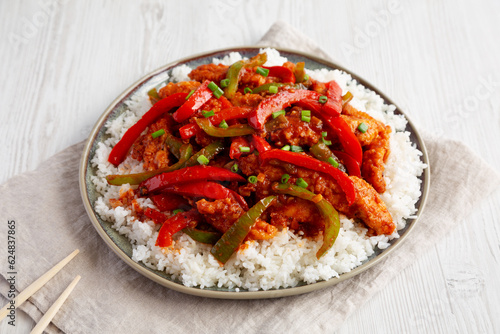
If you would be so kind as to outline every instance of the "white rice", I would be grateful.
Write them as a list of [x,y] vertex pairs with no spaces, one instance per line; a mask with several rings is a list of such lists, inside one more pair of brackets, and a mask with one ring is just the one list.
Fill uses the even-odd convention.
[[[133,260],[144,264],[148,267],[165,272],[189,287],[222,287],[231,289],[264,290],[295,286],[301,282],[311,283],[336,277],[351,270],[360,265],[374,253],[375,248],[384,249],[390,245],[389,241],[400,236],[397,231],[390,235],[368,237],[366,227],[342,216],[340,233],[333,247],[320,260],[316,259],[315,255],[322,242],[303,238],[285,229],[271,240],[251,242],[244,250],[237,253],[222,267],[210,254],[210,246],[195,242],[185,234],[179,233],[174,236],[174,246],[163,249],[155,246],[159,226],[148,220],[140,221],[133,217],[131,210],[120,207],[113,209],[109,203],[109,199],[118,197],[120,192],[130,189],[129,184],[118,187],[108,185],[104,176],[119,173],[136,173],[142,171],[142,164],[128,157],[117,169],[107,161],[111,148],[123,135],[150,107],[149,99],[146,95],[133,97],[127,104],[128,110],[116,119],[106,124],[108,139],[98,145],[92,164],[98,174],[92,180],[101,196],[95,203],[95,210],[104,219],[113,223],[113,228],[128,238],[133,246]],[[334,80],[339,84],[344,93],[350,91],[354,97],[350,104],[392,127],[390,143],[391,153],[386,163],[385,178],[388,189],[381,196],[400,231],[405,225],[405,219],[412,218],[416,211],[415,205],[421,194],[419,177],[425,167],[420,158],[422,154],[410,142],[409,133],[404,131],[407,121],[403,116],[394,114],[395,106],[385,104],[380,96],[356,82],[350,75],[338,70],[323,70],[306,70],[310,77],[324,82]],[[267,66],[282,65],[286,60],[275,49],[263,49],[268,55]],[[187,75],[192,69],[183,64],[173,70],[171,80],[176,82],[188,79]],[[229,65],[243,58],[237,53],[232,53],[222,59],[214,59],[213,62]],[[150,199],[139,199],[139,205],[155,208]]]

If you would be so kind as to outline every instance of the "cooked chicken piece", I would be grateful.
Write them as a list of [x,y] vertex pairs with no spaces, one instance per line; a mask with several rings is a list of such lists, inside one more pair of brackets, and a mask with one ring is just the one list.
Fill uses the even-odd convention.
[[158,93],[160,97],[162,99],[176,93],[188,93],[192,90],[197,88],[201,85],[199,82],[195,81],[185,81],[187,82],[174,83],[170,82],[164,87],[160,89]]

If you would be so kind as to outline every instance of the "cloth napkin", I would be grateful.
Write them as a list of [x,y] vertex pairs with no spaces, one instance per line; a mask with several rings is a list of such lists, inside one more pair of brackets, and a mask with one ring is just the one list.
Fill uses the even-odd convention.
[[[453,227],[458,225],[483,199],[500,186],[500,176],[470,149],[460,142],[424,133],[423,138],[427,147],[432,170],[430,194],[423,215],[409,238],[394,252],[382,262],[359,275],[329,288],[303,295],[267,300],[222,300],[197,297],[176,292],[151,281],[130,268],[109,249],[94,229],[83,207],[78,184],[78,166],[84,143],[79,143],[64,150],[43,163],[34,171],[19,175],[0,186],[0,210],[2,217],[0,225],[1,260],[7,259],[7,220],[16,220],[16,289],[22,290],[77,247],[81,252],[59,273],[20,308],[37,321],[76,275],[81,275],[82,279],[56,316],[47,333],[84,333],[257,333],[332,332],[357,308],[385,286],[401,271],[437,242]],[[329,58],[314,42],[284,23],[277,22],[258,44],[296,49]],[[7,296],[7,264],[0,263],[0,293]]]

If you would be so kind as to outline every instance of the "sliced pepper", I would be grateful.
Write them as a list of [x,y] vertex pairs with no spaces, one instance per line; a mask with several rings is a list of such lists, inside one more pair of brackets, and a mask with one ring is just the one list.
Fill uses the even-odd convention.
[[209,160],[213,159],[214,157],[224,149],[223,143],[220,141],[215,141],[203,148],[186,161],[183,167],[189,167],[199,165],[198,158],[203,155],[204,156]]
[[166,221],[168,220],[168,216],[162,213],[157,210],[152,209],[148,207],[144,210],[144,215],[152,220],[156,224],[162,224]]
[[185,102],[173,115],[174,120],[180,123],[187,119],[192,115],[204,104],[213,96],[213,93],[208,87],[211,81],[205,80],[203,84],[199,86],[196,90]]
[[294,84],[295,82],[295,77],[293,73],[289,68],[282,66],[270,66],[272,67],[261,66],[265,69],[269,69],[268,77],[275,77],[280,78],[282,83],[290,83]]
[[149,197],[160,211],[171,211],[187,205],[189,203],[182,197],[177,195],[171,194],[166,194],[162,193]]
[[263,138],[254,134],[252,134],[252,143],[259,153],[259,154],[272,149],[271,145]]
[[294,72],[295,80],[297,83],[301,83],[305,81],[306,81],[306,73],[304,68],[305,66],[305,62],[298,62],[295,67]]
[[337,157],[328,147],[328,146],[322,143],[319,143],[312,145],[309,151],[318,159],[327,163],[329,159],[332,158],[339,163],[339,167],[335,167],[342,171],[347,173],[347,171],[344,165],[340,163],[339,159]]
[[347,168],[349,175],[357,176],[357,177],[361,178],[361,175],[360,166],[356,160],[348,154],[344,152],[338,151],[333,151],[333,154],[342,160],[343,165]]
[[332,177],[337,182],[344,192],[349,205],[353,204],[356,198],[356,194],[353,182],[349,179],[348,175],[338,169],[327,163],[323,162],[304,154],[281,150],[279,149],[273,149],[260,154],[260,157],[264,162],[270,159],[276,159],[315,171],[324,173]]
[[165,143],[169,151],[178,159],[180,159],[182,154],[181,152],[181,148],[185,145],[182,141],[170,133],[168,133],[165,140]]
[[272,187],[275,192],[283,194],[286,194],[314,202],[323,218],[325,224],[325,228],[323,232],[323,243],[319,250],[317,251],[316,256],[318,259],[326,253],[333,245],[340,231],[340,222],[338,213],[328,201],[324,199],[321,195],[317,195],[301,187],[290,184],[284,184],[274,183]]
[[226,120],[246,118],[248,115],[252,110],[252,108],[246,107],[229,107],[231,108],[226,108],[221,110],[214,115],[209,118],[210,122],[216,126],[217,126],[224,120]]
[[185,140],[186,140],[196,135],[201,129],[194,123],[190,123],[186,125],[185,125],[180,128],[179,129],[179,133],[182,139]]
[[167,173],[175,171],[183,168],[187,161],[192,157],[193,153],[193,148],[191,144],[186,144],[181,147],[180,152],[180,158],[178,162],[170,166],[140,173],[120,175],[120,174],[106,176],[107,181],[111,185],[121,185],[125,184],[136,185],[156,175],[163,173]]
[[273,86],[280,87],[285,86],[289,86],[289,84],[283,83],[268,83],[261,85],[253,89],[252,92],[255,94],[263,92],[268,92],[270,87]]
[[233,98],[238,88],[238,84],[240,73],[243,67],[249,68],[263,65],[267,60],[267,53],[263,53],[257,55],[246,61],[244,60],[239,61],[231,65],[227,71],[226,78],[229,79],[229,83],[225,90],[224,96],[229,99]]
[[158,174],[142,182],[139,187],[141,196],[150,193],[158,192],[170,186],[188,182],[212,180],[215,181],[230,181],[245,182],[244,178],[238,174],[232,172],[220,167],[199,165],[197,166],[188,167],[167,173]]
[[182,231],[192,238],[194,240],[201,243],[209,244],[214,245],[220,238],[222,234],[218,232],[205,231],[193,228],[187,227],[182,230]]
[[319,99],[320,95],[316,92],[307,90],[284,90],[261,101],[257,107],[249,114],[248,123],[254,128],[259,130],[263,128],[266,121],[271,115],[275,111],[284,109],[292,104],[305,99]]
[[211,123],[209,119],[196,118],[195,120],[197,125],[204,131],[209,135],[213,137],[232,137],[248,135],[253,133],[256,131],[252,127],[246,124],[237,124],[230,126],[227,128],[220,128],[215,126]]
[[327,115],[323,115],[323,119],[328,126],[336,133],[345,153],[349,154],[353,158],[357,161],[357,163],[361,166],[362,162],[363,152],[360,144],[357,138],[354,133],[349,126],[342,117],[334,117]]
[[148,126],[153,123],[165,113],[176,107],[181,106],[185,101],[186,93],[175,93],[155,103],[148,112],[146,112],[138,122],[128,129],[124,135],[120,140],[113,148],[109,156],[108,161],[117,167],[125,158],[130,148],[135,141]]
[[244,214],[231,226],[211,249],[211,253],[221,264],[225,264],[228,260],[241,244],[256,221],[261,215],[275,200],[276,196],[268,196],[260,201]]
[[203,219],[196,209],[193,209],[187,212],[182,212],[175,215],[164,222],[160,229],[156,242],[156,246],[163,247],[168,247],[172,245],[172,236],[176,233],[189,226],[197,226],[195,225]]
[[248,206],[246,202],[242,196],[218,183],[214,182],[204,181],[194,181],[196,182],[179,183],[172,185],[167,186],[162,189],[162,191],[185,196],[194,197],[203,197],[213,199],[219,199],[232,198],[238,202],[242,208],[246,209]]
[[152,88],[152,89],[148,91],[148,95],[150,99],[150,100],[153,105],[161,99],[156,88]]

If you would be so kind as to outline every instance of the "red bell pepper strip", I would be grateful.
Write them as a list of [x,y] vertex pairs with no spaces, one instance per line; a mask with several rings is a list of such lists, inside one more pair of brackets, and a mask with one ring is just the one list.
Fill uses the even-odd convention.
[[150,197],[153,202],[157,208],[161,211],[171,211],[180,208],[181,206],[188,205],[188,204],[187,200],[186,200],[180,196],[172,194],[165,194],[161,193],[163,194],[158,194]]
[[156,246],[163,247],[168,247],[172,245],[172,237],[174,234],[191,225],[194,226],[203,219],[196,209],[193,209],[187,212],[182,212],[177,214],[165,221],[160,229],[156,242]]
[[165,113],[176,107],[181,106],[185,101],[186,93],[175,93],[155,103],[149,111],[145,114],[142,117],[138,122],[128,129],[124,135],[120,140],[113,148],[109,156],[108,161],[115,166],[119,165],[125,158],[130,148],[135,141],[148,126],[153,123]]
[[180,123],[187,119],[197,110],[213,96],[212,91],[208,88],[209,80],[205,80],[203,84],[199,86],[196,90],[188,99],[173,115],[174,120]]
[[149,193],[158,192],[169,186],[188,182],[212,180],[217,181],[232,181],[245,182],[244,178],[238,174],[232,172],[220,167],[199,165],[197,166],[187,167],[182,169],[167,173],[156,175],[142,182],[139,186],[140,195],[144,195]]
[[242,207],[244,209],[248,208],[247,204],[245,200],[242,196],[235,192],[225,187],[220,184],[215,182],[203,181],[199,181],[197,182],[192,182],[172,185],[164,188],[163,191],[180,195],[192,197],[203,197],[213,199],[219,199],[232,198],[238,202]]
[[259,153],[259,154],[272,149],[271,145],[263,138],[254,134],[252,134],[252,143]]
[[189,139],[197,134],[201,130],[198,125],[194,123],[189,123],[191,124],[188,124],[179,128],[179,133],[182,139],[185,140]]
[[262,129],[266,121],[271,115],[275,111],[281,110],[291,105],[292,104],[305,99],[319,99],[320,95],[316,92],[307,90],[283,90],[263,100],[248,116],[248,123],[256,129]]
[[152,220],[156,224],[163,224],[164,222],[168,220],[168,216],[156,210],[152,209],[148,207],[144,211],[144,215]]
[[327,89],[328,89],[326,94],[328,98],[327,102],[323,106],[323,111],[333,116],[339,116],[342,111],[342,90],[336,82],[332,80],[326,84]]
[[[253,152],[254,148],[248,140],[247,140],[243,137],[232,137],[232,142],[230,146],[230,150],[229,155],[231,159],[238,159],[245,153],[249,153]],[[248,152],[242,152],[239,147],[247,147],[251,150]]]
[[209,119],[214,126],[219,126],[219,125],[222,121],[223,120],[228,120],[235,119],[246,118],[248,115],[252,110],[252,108],[246,107],[234,107],[234,106],[229,108],[223,109],[218,112],[213,116],[212,115]]
[[343,165],[346,167],[349,174],[361,178],[360,166],[356,160],[348,154],[344,152],[338,151],[332,151],[338,158],[342,160]]
[[362,162],[363,152],[360,144],[356,136],[351,130],[349,126],[342,117],[334,117],[327,115],[323,115],[323,119],[328,126],[336,133],[341,144],[345,152],[355,159],[361,167]]
[[260,157],[264,162],[270,159],[276,159],[315,171],[324,173],[332,177],[337,182],[344,192],[349,205],[353,204],[356,198],[356,194],[353,182],[349,179],[348,175],[338,169],[327,163],[323,162],[304,154],[281,150],[279,149],[273,149],[260,154]]
[[276,77],[281,79],[281,82],[286,83],[290,83],[294,84],[295,82],[295,77],[293,73],[289,68],[282,66],[274,66],[270,67],[262,66],[264,68],[269,70],[268,77]]

